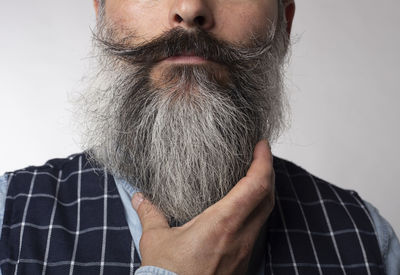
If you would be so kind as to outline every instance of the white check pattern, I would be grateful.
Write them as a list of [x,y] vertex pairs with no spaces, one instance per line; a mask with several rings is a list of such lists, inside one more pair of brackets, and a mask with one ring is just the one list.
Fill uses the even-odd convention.
[[[80,154],[64,160],[54,160],[41,167],[31,167],[8,174],[9,184],[9,190],[6,197],[6,208],[0,245],[0,263],[3,275],[10,274],[30,274],[133,274],[141,265],[127,224],[122,209],[120,198],[113,179],[105,170],[91,167],[84,154]],[[14,209],[24,206],[21,217]]]
[[342,274],[347,275],[360,274],[385,274],[374,225],[366,208],[356,192],[339,188],[313,176],[299,167],[289,162],[275,158],[274,165],[276,176],[276,206],[269,220],[267,232],[266,274],[293,274],[297,275],[306,274]]
[[[0,265],[4,274],[33,274],[134,274],[141,264],[124,216],[120,198],[116,189],[114,178],[103,170],[92,166],[87,160],[84,154],[78,154],[66,159],[53,160],[41,167],[31,167],[8,174],[10,187],[6,199],[6,209],[0,246]],[[289,162],[275,158],[274,165],[276,176],[276,206],[268,221],[265,251],[259,251],[260,255],[265,255],[265,274],[290,275],[337,274],[364,275],[385,274],[375,230],[368,211],[356,192],[341,189],[317,178]]]

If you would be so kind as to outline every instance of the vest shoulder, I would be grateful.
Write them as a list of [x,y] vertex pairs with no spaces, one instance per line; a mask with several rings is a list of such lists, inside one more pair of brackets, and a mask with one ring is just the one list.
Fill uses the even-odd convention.
[[[271,269],[279,267],[276,273],[283,274],[282,267],[293,268],[293,263],[300,258],[302,264],[298,266],[299,274],[329,274],[383,274],[382,256],[380,252],[377,234],[373,222],[364,202],[354,190],[347,190],[332,184],[313,175],[294,163],[278,158],[274,158],[276,201],[275,207],[269,218],[267,226],[269,247],[267,263],[269,263]],[[368,266],[369,272],[364,268]],[[287,269],[289,273],[294,271]]]
[[280,185],[292,186],[291,188],[298,192],[296,193],[307,194],[315,194],[314,200],[318,199],[315,197],[321,197],[324,199],[336,201],[339,203],[344,201],[348,202],[350,201],[359,204],[364,204],[363,201],[355,190],[342,188],[319,177],[312,174],[305,169],[290,161],[274,156],[274,167],[277,179]]
[[9,172],[4,173],[8,177],[12,176],[14,178],[19,176],[37,174],[46,174],[50,176],[57,176],[61,170],[63,174],[67,174],[81,170],[85,170],[90,169],[94,170],[98,169],[90,159],[86,152],[82,152],[80,153],[76,153],[64,158],[57,158],[51,159],[47,161],[42,165],[38,166],[33,165],[24,168]]
[[31,194],[57,196],[54,194],[59,193],[61,202],[72,202],[76,201],[77,191],[79,189],[83,197],[98,197],[104,195],[104,185],[107,181],[110,185],[108,189],[110,193],[115,193],[115,189],[113,177],[107,173],[104,169],[93,165],[84,151],[83,153],[75,154],[65,158],[52,159],[40,166],[31,166],[6,174],[9,185],[8,187],[7,196],[16,198],[22,194]]

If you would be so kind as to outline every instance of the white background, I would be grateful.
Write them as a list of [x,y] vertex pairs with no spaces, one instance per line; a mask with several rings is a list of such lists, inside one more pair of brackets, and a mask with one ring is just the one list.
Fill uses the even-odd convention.
[[[400,192],[399,174],[400,170],[399,125],[400,33],[398,19],[400,0],[336,0],[298,1],[293,32],[295,39],[290,66],[287,76],[287,85],[292,107],[292,127],[273,148],[275,154],[293,161],[320,177],[344,188],[357,190],[364,199],[374,204],[400,234],[400,201],[398,197]],[[38,165],[53,157],[63,157],[79,151],[79,139],[71,126],[71,105],[68,100],[69,96],[80,89],[80,80],[86,71],[90,46],[90,26],[95,25],[91,1],[73,0],[64,1],[42,0],[2,0],[0,9],[0,174],[33,164]]]

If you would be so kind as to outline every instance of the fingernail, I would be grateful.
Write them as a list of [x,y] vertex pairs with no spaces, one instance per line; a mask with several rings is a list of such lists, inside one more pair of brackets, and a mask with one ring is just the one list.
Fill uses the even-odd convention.
[[135,210],[138,210],[139,207],[142,202],[143,202],[144,198],[142,194],[143,193],[135,193],[132,199],[132,205]]

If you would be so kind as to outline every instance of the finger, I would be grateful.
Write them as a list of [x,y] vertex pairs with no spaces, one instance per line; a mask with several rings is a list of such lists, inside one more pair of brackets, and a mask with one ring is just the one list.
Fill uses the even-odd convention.
[[151,229],[160,228],[169,228],[167,220],[161,211],[155,206],[145,199],[141,193],[135,193],[132,199],[132,206],[136,211],[139,217],[142,227],[143,232]]
[[245,177],[240,180],[228,194],[226,197],[227,201],[232,200],[235,204],[238,202],[249,202],[248,206],[250,207],[250,212],[270,193],[273,188],[274,181],[273,158],[267,141],[263,140],[258,142],[255,148],[251,165]]
[[234,220],[232,223],[237,225],[242,224],[260,203],[273,191],[274,181],[274,173],[272,163],[272,155],[268,144],[265,140],[258,143],[255,148],[253,156],[253,161],[245,177],[240,180],[225,197],[213,206],[220,209],[218,210],[224,209],[222,214],[229,216],[231,215]]
[[244,223],[242,228],[240,228],[240,235],[243,241],[246,246],[252,247],[252,251],[259,251],[265,248],[266,235],[268,226],[268,221],[267,223],[268,218],[271,214],[273,208],[274,202],[270,198],[266,198],[255,210],[250,216],[248,220]]
[[254,150],[253,157],[253,161],[246,175],[246,177],[256,177],[260,178],[269,176],[272,169],[273,158],[271,152],[269,143],[265,140],[260,140],[262,141],[258,142]]
[[253,212],[244,223],[244,232],[250,236],[258,236],[259,232],[259,231],[266,222],[268,219],[275,205],[275,193],[273,190],[256,208]]

